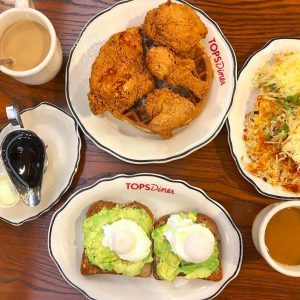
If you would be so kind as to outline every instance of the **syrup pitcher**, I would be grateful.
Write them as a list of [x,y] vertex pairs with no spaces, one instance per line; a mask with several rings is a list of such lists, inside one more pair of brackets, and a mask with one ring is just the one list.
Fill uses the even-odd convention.
[[10,179],[19,195],[21,200],[28,206],[33,207],[38,205],[41,200],[41,190],[44,171],[46,167],[46,149],[43,141],[32,131],[24,129],[22,121],[17,107],[13,105],[6,107],[6,111],[7,117],[14,129],[3,139],[1,146],[1,155],[5,168]]

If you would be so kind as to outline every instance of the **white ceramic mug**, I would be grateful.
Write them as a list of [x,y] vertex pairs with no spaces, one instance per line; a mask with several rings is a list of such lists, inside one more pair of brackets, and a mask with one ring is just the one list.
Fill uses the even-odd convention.
[[6,30],[10,26],[17,22],[28,20],[36,22],[43,26],[49,33],[51,42],[49,52],[43,61],[32,69],[21,71],[14,71],[4,66],[0,66],[0,71],[12,77],[21,82],[32,85],[36,85],[45,83],[53,79],[57,74],[61,68],[63,55],[60,43],[56,35],[54,27],[47,17],[35,9],[31,0],[15,0],[15,7],[7,10],[0,14],[0,37]]
[[262,255],[269,265],[279,272],[286,275],[296,277],[300,277],[300,265],[292,266],[282,264],[277,262],[272,258],[268,252],[267,247],[265,243],[265,234],[266,228],[268,224],[271,219],[275,214],[283,209],[292,207],[296,207],[300,209],[300,200],[296,200],[294,201],[287,201],[273,204],[268,206],[261,211],[256,217],[253,224],[252,229],[252,235],[253,241],[258,252]]

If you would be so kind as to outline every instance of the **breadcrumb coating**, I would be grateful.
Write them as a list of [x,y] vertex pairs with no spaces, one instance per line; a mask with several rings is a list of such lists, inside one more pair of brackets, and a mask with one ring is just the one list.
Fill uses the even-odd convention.
[[146,105],[146,109],[151,119],[149,126],[151,131],[160,135],[165,138],[171,137],[172,131],[186,124],[190,117],[194,113],[195,107],[189,100],[174,93],[166,88],[162,89],[158,89],[151,93],[147,95]]
[[154,88],[154,81],[144,62],[144,56],[142,42],[142,38],[138,28],[131,28],[127,30],[113,35],[101,49],[93,65],[90,80],[90,91],[88,95],[90,108],[95,115],[108,111],[116,115],[123,113],[127,109],[132,106],[137,99],[141,98],[148,93]]
[[164,47],[155,47],[150,49],[147,55],[146,59],[148,68],[152,74],[161,80],[167,81],[170,85],[183,87],[189,90],[197,97],[201,99],[207,95],[208,91],[208,83],[203,81],[197,77],[197,72],[195,64],[192,59],[183,59],[178,57],[174,55],[171,51]]
[[147,13],[143,26],[144,33],[151,39],[156,46],[163,46],[167,47],[176,53],[184,57],[190,57],[190,51],[191,53],[201,39],[205,37],[207,33],[207,29],[194,10],[188,6],[169,2],[163,4]]

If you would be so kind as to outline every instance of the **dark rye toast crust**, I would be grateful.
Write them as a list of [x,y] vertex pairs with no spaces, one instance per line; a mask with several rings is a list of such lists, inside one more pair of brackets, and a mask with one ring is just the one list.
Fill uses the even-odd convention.
[[[123,275],[112,271],[110,271],[104,270],[90,263],[87,256],[84,251],[83,251],[80,270],[82,275],[106,274],[121,275]],[[100,200],[92,204],[89,208],[86,214],[86,217],[90,217],[100,211],[104,207],[108,208],[112,208],[121,204],[112,202]],[[149,208],[138,202],[135,201],[133,202],[123,206],[126,207],[139,208],[144,210],[148,213],[154,223],[153,213],[149,210]],[[136,277],[150,277],[150,276],[152,272],[152,265],[153,264],[149,263],[144,266],[139,275],[135,276]],[[151,251],[152,253],[152,248]]]
[[[214,235],[216,239],[219,251],[218,260],[219,258],[220,263],[218,269],[213,272],[209,277],[203,278],[202,279],[213,281],[219,281],[221,280],[223,275],[222,273],[221,246],[221,242],[219,232],[216,224],[211,218],[204,214],[198,213],[196,223],[200,223],[204,224],[211,230]],[[156,222],[153,228],[157,228],[167,223],[168,218],[172,215],[170,214],[162,217],[158,220]],[[158,277],[157,269],[157,264],[159,263],[159,259],[154,253],[154,257],[153,276],[158,280],[163,280]],[[178,276],[185,276],[184,273],[179,273]]]

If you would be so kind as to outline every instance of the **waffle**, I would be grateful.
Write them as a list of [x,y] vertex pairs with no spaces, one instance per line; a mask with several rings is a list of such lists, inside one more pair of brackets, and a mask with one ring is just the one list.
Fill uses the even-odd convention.
[[[207,54],[201,40],[207,33],[206,27],[191,8],[168,1],[157,9],[148,12],[145,22],[140,28],[136,27],[113,35],[101,49],[93,65],[90,80],[89,104],[92,112],[96,115],[108,111],[118,119],[128,122],[137,128],[146,132],[158,134],[164,138],[170,138],[174,130],[188,124],[197,117],[202,110],[207,100],[213,76],[211,60]],[[167,25],[162,31],[158,30],[166,20],[165,14],[170,17]],[[189,39],[190,33],[193,35],[193,39]],[[183,31],[177,28],[185,28]],[[188,44],[189,48],[184,47]]]
[[[120,120],[128,122],[137,128],[143,131],[151,133],[152,131],[149,125],[152,120],[148,113],[146,108],[146,104],[147,98],[145,97],[136,101],[133,106],[128,109],[121,114],[113,114]],[[195,107],[193,113],[189,115],[185,122],[181,126],[187,125],[192,121],[199,115],[207,101],[208,93],[204,97],[198,98],[189,90],[185,88],[178,86],[173,86],[164,81],[155,78],[155,88],[157,89],[166,88],[176,94],[189,100]],[[197,77],[208,84],[208,91],[209,92],[211,86],[213,75],[213,71],[210,57],[206,54],[203,47],[201,46],[195,55],[194,60],[198,74]],[[164,136],[168,138],[170,136]]]

